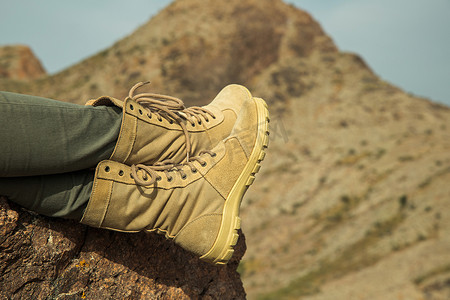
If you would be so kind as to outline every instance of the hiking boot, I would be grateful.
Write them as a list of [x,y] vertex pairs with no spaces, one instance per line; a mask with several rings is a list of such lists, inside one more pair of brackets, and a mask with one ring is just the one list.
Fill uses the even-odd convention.
[[233,254],[233,249],[238,239],[237,231],[240,227],[239,209],[242,198],[247,189],[253,182],[255,174],[259,171],[268,143],[268,109],[263,99],[253,98],[244,103],[240,114],[230,135],[210,150],[202,150],[198,155],[179,165],[174,165],[169,162],[161,162],[151,166],[141,164],[130,166],[110,160],[102,161],[97,167],[91,197],[81,222],[92,226],[125,232],[154,231],[164,235],[185,249],[198,255],[202,260],[215,264],[226,264]]
[[88,101],[87,105],[97,106],[101,105],[116,106],[123,109],[123,118],[117,144],[110,160],[124,163],[128,165],[139,164],[151,165],[155,163],[169,159],[176,163],[189,160],[189,156],[195,156],[203,149],[210,149],[230,134],[240,110],[244,101],[252,99],[250,92],[244,86],[230,85],[224,88],[209,105],[202,107],[194,107],[186,108],[181,100],[174,97],[150,93],[135,94],[136,90],[149,82],[142,82],[137,84],[131,89],[127,98],[123,101],[106,96],[93,100]]

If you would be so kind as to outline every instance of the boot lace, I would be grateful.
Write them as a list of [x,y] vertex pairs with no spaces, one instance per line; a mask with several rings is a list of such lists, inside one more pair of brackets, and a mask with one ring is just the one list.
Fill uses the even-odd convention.
[[131,172],[130,176],[135,180],[136,184],[143,186],[149,186],[162,179],[158,172],[164,172],[166,177],[169,182],[173,180],[173,173],[180,173],[182,179],[186,179],[187,175],[183,169],[186,165],[189,167],[192,173],[196,173],[198,171],[193,162],[195,161],[199,162],[202,167],[207,167],[207,162],[200,157],[204,154],[210,154],[213,158],[217,154],[209,150],[201,150],[198,156],[191,157],[189,160],[180,164],[176,164],[173,160],[169,159],[161,162],[158,162],[152,165],[137,164],[131,166]]
[[[145,85],[151,83],[148,81],[144,82],[140,82],[134,85],[130,90],[127,99],[132,99],[147,109],[149,118],[155,115],[160,122],[164,118],[170,121],[169,123],[177,122],[180,126],[185,136],[186,144],[186,162],[190,161],[191,148],[192,148],[188,130],[184,121],[185,120],[191,124],[191,126],[195,126],[196,121],[199,125],[203,124],[200,115],[204,118],[206,122],[209,122],[209,117],[216,118],[212,112],[204,108],[196,106],[186,108],[183,101],[178,98],[170,96],[153,93],[143,93],[135,94],[136,90]],[[164,165],[158,164],[154,165],[158,167],[164,167]]]

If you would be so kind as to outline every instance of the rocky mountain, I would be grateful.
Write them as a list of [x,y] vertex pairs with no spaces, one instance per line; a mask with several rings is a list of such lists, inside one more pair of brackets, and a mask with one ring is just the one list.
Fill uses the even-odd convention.
[[24,45],[16,45],[12,46],[4,46],[0,47],[0,78],[12,79],[21,80],[30,80],[39,78],[47,75],[45,70],[30,48]]
[[150,80],[154,91],[181,97],[189,105],[206,103],[227,83],[243,83],[256,95],[266,99],[271,113],[271,143],[261,171],[242,203],[243,232],[246,236],[247,251],[239,268],[249,299],[450,299],[450,121],[450,108],[409,94],[380,79],[358,55],[340,52],[332,41],[309,14],[279,0],[231,0],[226,2],[190,0],[177,0],[129,36],[107,49],[57,74],[29,82],[0,79],[0,89],[23,92],[79,103],[104,94],[123,98],[134,81]]

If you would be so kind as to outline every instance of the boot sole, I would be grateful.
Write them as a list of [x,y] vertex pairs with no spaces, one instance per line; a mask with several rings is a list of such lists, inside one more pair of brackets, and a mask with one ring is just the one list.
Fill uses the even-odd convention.
[[241,202],[244,195],[248,188],[254,181],[255,175],[260,169],[260,164],[265,157],[265,150],[267,149],[269,140],[269,115],[267,105],[263,99],[254,97],[254,99],[257,109],[258,120],[257,127],[257,135],[254,147],[248,161],[225,202],[222,218],[221,226],[215,242],[210,250],[199,259],[215,264],[220,265],[226,264],[231,258],[234,252],[234,247],[238,240],[239,236],[238,231],[241,227],[241,220],[239,216]]

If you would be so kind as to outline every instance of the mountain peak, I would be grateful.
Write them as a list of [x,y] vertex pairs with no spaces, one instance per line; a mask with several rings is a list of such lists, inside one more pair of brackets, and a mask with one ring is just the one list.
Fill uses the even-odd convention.
[[30,80],[39,78],[46,75],[46,73],[40,62],[33,53],[31,49],[27,46],[23,45],[12,45],[10,46],[4,46],[0,47],[0,78],[12,79],[17,80]]
[[305,58],[315,53],[337,53],[336,46],[309,14],[279,0],[232,0],[226,2],[190,0],[180,0],[174,2],[130,35],[116,43],[111,47],[51,77],[37,86],[31,86],[28,91],[43,96],[56,98],[63,90],[67,100],[81,104],[87,99],[104,94],[114,95],[119,98],[126,96],[128,89],[137,81],[151,80],[153,90],[181,97],[190,104],[205,104],[224,86],[230,83],[238,83],[250,86],[260,74],[271,66],[293,58]]

